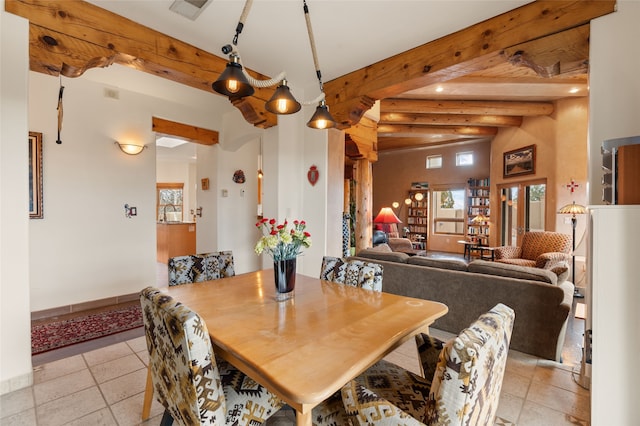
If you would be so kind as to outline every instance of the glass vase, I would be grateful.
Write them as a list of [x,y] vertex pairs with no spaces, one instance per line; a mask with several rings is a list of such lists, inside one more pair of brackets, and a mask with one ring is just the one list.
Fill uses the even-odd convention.
[[294,294],[296,274],[296,258],[277,261],[274,261],[274,275],[276,294],[276,301],[284,301],[293,298]]

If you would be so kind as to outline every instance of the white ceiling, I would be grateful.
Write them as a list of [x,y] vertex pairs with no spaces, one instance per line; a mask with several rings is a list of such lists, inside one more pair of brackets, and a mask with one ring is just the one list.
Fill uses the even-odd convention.
[[[529,2],[521,0],[342,0],[307,0],[323,81],[329,81],[345,74],[518,7]],[[285,71],[292,87],[315,90],[317,82],[306,26],[302,0],[254,0],[237,45],[245,66],[269,76]],[[221,50],[222,46],[231,43],[245,2],[241,0],[212,0],[194,22],[169,10],[173,0],[89,0],[89,2],[226,59]],[[318,94],[310,92],[306,97],[312,99]]]

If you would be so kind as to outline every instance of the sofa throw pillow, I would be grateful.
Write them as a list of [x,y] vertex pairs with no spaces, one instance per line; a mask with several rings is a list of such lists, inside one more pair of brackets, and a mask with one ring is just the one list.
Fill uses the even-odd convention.
[[382,243],[371,248],[367,249],[368,250],[376,252],[390,253],[392,250],[390,246],[386,243]]
[[469,272],[481,273],[520,279],[538,281],[554,285],[557,285],[558,279],[555,273],[550,270],[536,268],[481,260],[473,260],[468,266]]
[[556,267],[549,269],[557,275],[557,284],[559,285],[566,281],[568,279],[569,273],[569,268],[566,266],[556,266]]

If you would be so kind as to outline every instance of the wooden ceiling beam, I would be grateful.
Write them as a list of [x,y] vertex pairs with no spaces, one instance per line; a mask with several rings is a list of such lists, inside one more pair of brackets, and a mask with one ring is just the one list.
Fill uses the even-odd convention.
[[378,135],[397,134],[405,134],[409,135],[416,134],[433,134],[453,135],[476,136],[492,136],[497,134],[497,127],[466,126],[424,126],[416,125],[394,124],[378,124]]
[[331,106],[334,117],[343,128],[354,124],[359,111],[352,109],[355,100],[365,96],[377,100],[396,96],[404,92],[438,82],[446,81],[488,68],[502,60],[502,50],[586,24],[593,19],[615,11],[616,0],[538,0],[480,23],[350,73],[325,83],[326,101]]
[[152,129],[156,133],[186,140],[192,142],[204,145],[213,145],[219,143],[219,132],[199,127],[172,121],[156,117],[152,117]]
[[383,99],[380,104],[380,109],[386,113],[414,113],[418,111],[422,113],[439,114],[495,115],[518,116],[540,116],[552,114],[554,107],[552,102],[530,102],[508,101],[468,101],[446,100],[430,100],[397,98],[395,99]]
[[522,116],[486,115],[458,114],[438,114],[404,113],[381,112],[379,124],[407,124],[424,125],[447,126],[482,126],[505,127],[519,127],[522,122]]
[[[54,75],[62,74],[68,77],[78,77],[90,68],[107,66],[117,63],[218,95],[211,87],[226,67],[226,60],[113,13],[81,0],[5,0],[5,11],[30,20],[30,66],[33,71]],[[255,94],[246,101],[231,100],[234,105],[243,106],[240,110],[248,122],[263,129],[277,125],[277,115],[264,111],[264,104],[272,95],[276,88],[257,88]],[[269,77],[247,70],[256,78],[262,80]]]

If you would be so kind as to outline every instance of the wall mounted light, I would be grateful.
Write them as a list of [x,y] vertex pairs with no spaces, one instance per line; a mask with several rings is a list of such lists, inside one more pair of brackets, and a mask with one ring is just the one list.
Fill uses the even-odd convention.
[[115,144],[119,147],[121,151],[129,155],[137,155],[141,153],[146,147],[146,145],[139,145],[131,143],[123,143],[116,141],[115,140]]

